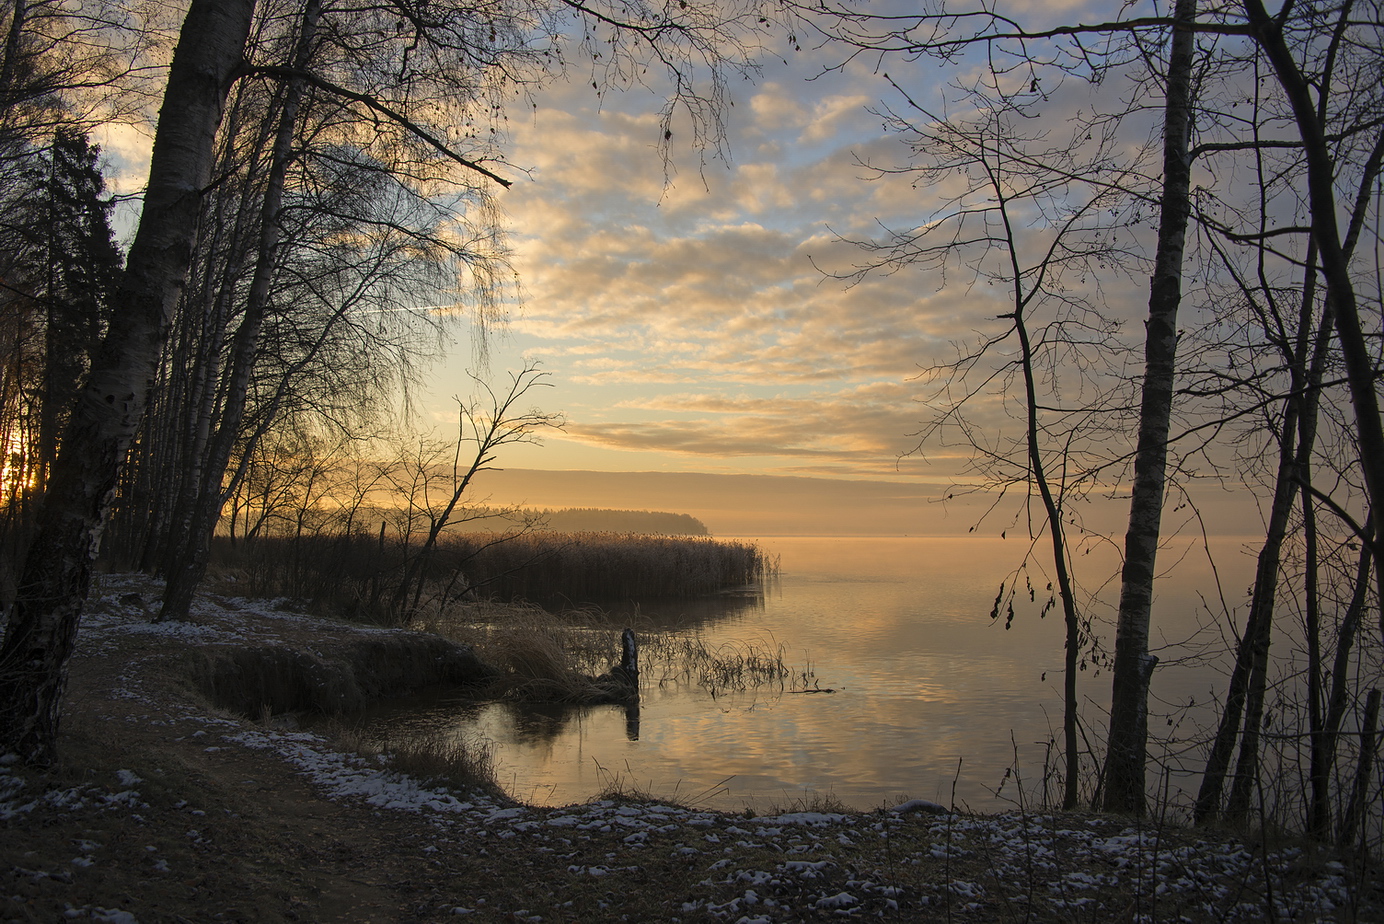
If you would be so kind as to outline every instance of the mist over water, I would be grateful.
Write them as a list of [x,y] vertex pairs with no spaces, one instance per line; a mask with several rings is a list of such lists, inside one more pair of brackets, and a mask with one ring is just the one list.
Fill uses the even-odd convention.
[[[785,686],[729,694],[661,680],[653,665],[645,665],[638,713],[616,706],[574,708],[420,700],[367,720],[397,732],[412,729],[489,739],[496,749],[499,782],[517,799],[540,804],[580,803],[613,783],[716,808],[762,810],[813,795],[829,795],[854,808],[866,809],[911,796],[987,810],[1010,806],[1019,794],[1005,770],[1017,768],[1029,793],[1041,785],[1045,761],[1057,767],[1060,736],[1063,632],[1060,607],[1038,616],[1049,593],[1041,545],[1027,571],[1019,573],[1013,622],[989,617],[1002,580],[1012,580],[1029,544],[1013,539],[791,537],[759,540],[762,547],[781,556],[782,574],[761,596],[725,595],[710,600],[642,602],[635,623],[699,632],[708,645],[752,643],[779,649],[794,675]],[[1160,553],[1165,572],[1155,601],[1153,643],[1161,658],[1151,705],[1151,783],[1193,789],[1200,751],[1187,743],[1214,715],[1206,705],[1224,688],[1224,625],[1202,604],[1242,606],[1254,562],[1238,539],[1213,540],[1214,572],[1203,550],[1183,542]],[[1106,651],[1113,650],[1114,607],[1118,593],[1118,551],[1106,546],[1077,557],[1077,577],[1088,589],[1103,588],[1095,599],[1082,602]],[[1083,720],[1099,754],[1111,679],[1097,658],[1089,657],[1079,682]],[[835,692],[790,692],[816,686]]]

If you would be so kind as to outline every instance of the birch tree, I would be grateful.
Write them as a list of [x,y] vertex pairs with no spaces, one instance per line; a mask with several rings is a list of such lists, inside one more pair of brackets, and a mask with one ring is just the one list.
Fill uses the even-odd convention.
[[[1110,347],[1119,326],[1104,314],[1099,291],[1139,260],[1127,247],[1136,209],[1130,209],[1129,191],[1147,186],[1140,154],[1120,161],[1118,133],[1081,119],[1063,131],[1028,127],[1045,109],[1040,95],[1026,88],[1016,92],[995,75],[950,103],[968,116],[939,117],[895,85],[906,104],[903,112],[887,111],[887,125],[905,139],[914,159],[904,168],[878,168],[911,176],[919,189],[932,189],[965,176],[964,186],[916,224],[876,241],[858,241],[870,258],[849,277],[904,269],[929,271],[986,292],[996,288],[995,320],[974,343],[957,344],[958,359],[925,369],[930,416],[919,433],[919,455],[934,442],[959,439],[974,455],[969,467],[989,491],[1018,493],[1030,544],[1020,570],[1036,602],[1028,567],[1050,572],[1040,616],[1057,609],[1063,619],[1062,805],[1070,810],[1078,805],[1081,775],[1078,676],[1094,658],[1091,618],[1073,566],[1080,552],[1069,537],[1070,524],[1079,524],[1079,505],[1114,459],[1109,449],[1124,396],[1106,385],[1119,367],[1119,351]],[[974,419],[972,407],[996,399],[1015,406],[1019,437],[996,431],[1001,421]],[[1018,573],[1002,586],[990,618],[1011,625],[1019,589]],[[1050,554],[1036,554],[1039,542],[1050,546]]]
[[[843,6],[814,7],[808,15],[824,33],[869,55],[932,56],[947,62],[965,60],[972,50],[984,54],[985,67],[1017,86],[1037,92],[1046,74],[1080,74],[1092,81],[1126,78],[1146,35],[1165,35],[1168,49],[1166,65],[1151,67],[1163,100],[1163,178],[1161,194],[1150,210],[1158,217],[1158,230],[1144,340],[1145,368],[1139,387],[1138,439],[1133,456],[1133,489],[1124,558],[1112,682],[1112,705],[1100,797],[1107,810],[1142,812],[1147,732],[1147,694],[1155,658],[1148,652],[1149,621],[1165,487],[1171,423],[1183,252],[1190,210],[1190,142],[1196,6],[1192,0],[1179,0],[1171,17],[1135,15],[1128,7],[1112,21],[1029,29],[1002,8],[936,12],[902,17],[877,16]],[[1060,155],[1049,151],[1037,170],[1060,161]],[[1042,471],[1035,467],[1028,473],[1042,494]]]
[[[345,223],[333,233],[364,245],[355,265],[368,267],[371,243],[390,233],[412,239],[415,266],[440,258],[474,282],[463,291],[482,332],[495,321],[502,298],[503,253],[489,224],[492,187],[510,183],[494,171],[496,130],[509,94],[529,81],[545,79],[565,59],[564,36],[543,34],[553,28],[542,5],[487,10],[480,38],[472,11],[442,6],[413,17],[392,10],[326,8],[319,41],[308,36],[311,6],[301,20],[302,36],[290,62],[255,64],[252,74],[287,84],[276,141],[264,183],[259,245],[246,259],[254,269],[225,359],[211,362],[225,376],[216,389],[215,421],[208,427],[206,410],[193,411],[201,422],[182,426],[189,439],[178,502],[159,541],[166,551],[161,569],[168,579],[163,613],[180,619],[205,568],[210,536],[226,498],[234,491],[237,468],[226,469],[233,454],[248,458],[259,435],[292,394],[324,386],[309,384],[310,373],[320,368],[316,345],[280,373],[266,368],[265,355],[282,356],[278,348],[259,352],[260,332],[274,315],[292,323],[288,290],[271,291],[295,274],[305,240],[278,242],[281,208],[305,206],[284,183],[308,180],[313,164],[352,162],[379,171],[364,186],[416,202],[422,212],[444,187],[454,213],[481,216],[467,235],[439,220],[434,226],[399,223],[375,214],[350,227],[346,212],[327,213]],[[708,143],[718,142],[722,57],[715,43],[737,41],[734,9],[727,21],[689,4],[679,22],[640,6],[625,6],[617,18],[596,7],[574,5],[586,43],[602,42],[597,58],[623,62],[607,79],[617,84],[628,81],[632,63],[651,58],[674,79],[664,118],[684,107]],[[358,309],[347,300],[328,310],[330,328],[349,328]],[[253,426],[245,426],[251,388],[266,395]],[[359,273],[362,295],[389,285],[387,277]],[[312,105],[303,124],[296,123],[296,99],[307,92]],[[455,298],[457,286],[443,283],[432,300]],[[377,138],[362,145],[360,123],[372,124]],[[214,390],[193,382],[204,405]],[[461,135],[448,126],[444,114],[470,130]],[[707,90],[698,89],[697,68],[707,70]],[[407,312],[407,301],[377,310]],[[323,343],[336,334],[323,327]],[[333,245],[347,261],[353,255]]]
[[0,651],[0,748],[33,763],[47,763],[53,757],[62,695],[96,553],[123,458],[140,418],[177,293],[185,280],[201,193],[210,180],[213,145],[227,91],[241,66],[253,8],[251,0],[193,0],[172,63],[156,134],[142,216],[115,299],[113,318],[67,426],[44,500],[37,535],[25,560]]
[[1177,0],[1165,80],[1165,114],[1163,124],[1163,192],[1160,204],[1157,249],[1150,290],[1138,433],[1112,673],[1112,697],[1103,785],[1103,807],[1108,811],[1142,813],[1145,802],[1148,688],[1157,658],[1149,653],[1149,628],[1165,489],[1169,434],[1171,424],[1183,257],[1190,210],[1192,102],[1195,0]]

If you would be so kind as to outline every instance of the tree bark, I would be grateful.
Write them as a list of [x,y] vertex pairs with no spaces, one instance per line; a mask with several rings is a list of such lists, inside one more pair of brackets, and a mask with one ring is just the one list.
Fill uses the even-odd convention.
[[227,92],[240,70],[254,7],[253,0],[192,0],[170,70],[156,134],[142,216],[116,299],[113,319],[67,427],[40,517],[38,534],[26,558],[0,653],[0,752],[15,752],[30,763],[48,763],[54,755],[62,694],[100,540],[123,461],[142,414],[176,300],[187,276],[202,192],[209,183],[214,141]]
[[[289,81],[275,139],[261,219],[256,265],[242,319],[233,343],[231,367],[219,426],[204,458],[197,459],[197,476],[187,521],[173,526],[185,530],[176,549],[171,550],[173,563],[166,572],[167,583],[159,619],[184,619],[208,564],[211,534],[223,506],[221,483],[241,429],[252,371],[270,295],[281,233],[280,211],[305,82],[299,77]],[[320,0],[308,0],[302,16],[293,65],[298,70],[305,69],[311,56],[321,5]]]
[[11,89],[14,83],[20,52],[20,46],[27,20],[28,4],[23,0],[12,0],[12,16],[5,42],[3,60],[0,60],[0,113],[13,104]]
[[[240,90],[230,98],[217,172],[239,173],[240,189],[229,195],[215,194],[202,219],[209,232],[200,243],[202,255],[201,278],[189,297],[184,298],[174,332],[180,339],[165,365],[181,373],[177,391],[169,394],[158,440],[166,445],[157,476],[169,483],[166,491],[154,493],[155,502],[149,511],[148,545],[141,560],[141,569],[166,576],[176,570],[179,551],[186,546],[208,452],[221,393],[223,353],[239,279],[256,251],[257,224],[263,210],[263,187],[259,180],[258,153],[246,157],[237,149],[245,144],[240,131],[248,105],[245,97],[257,94]],[[249,151],[268,151],[272,163],[278,120],[269,118],[257,127]]]
[[[1309,833],[1323,839],[1329,837],[1331,826],[1329,790],[1341,728],[1348,704],[1347,680],[1350,658],[1367,595],[1372,567],[1372,555],[1369,545],[1362,543],[1352,598],[1338,630],[1335,656],[1331,673],[1331,687],[1326,703],[1326,714],[1319,740],[1314,737],[1310,770],[1312,789],[1307,828]],[[1366,523],[1367,530],[1373,536],[1373,521]]]
[[1167,448],[1171,416],[1183,256],[1190,209],[1190,164],[1189,149],[1196,0],[1178,0],[1175,10],[1166,88],[1164,139],[1164,181],[1156,259],[1151,285],[1145,347],[1146,361],[1116,637],[1108,744],[1103,782],[1104,810],[1142,814],[1145,807],[1145,771],[1147,736],[1147,690],[1157,659],[1147,651],[1155,570],[1165,489]]
[[1357,828],[1369,802],[1369,790],[1372,777],[1381,699],[1381,690],[1373,689],[1368,692],[1360,732],[1360,748],[1350,800],[1344,813],[1339,842],[1341,847],[1352,846]]
[[[1301,336],[1289,361],[1292,385],[1285,404],[1276,483],[1264,542],[1259,553],[1248,618],[1239,644],[1217,733],[1210,750],[1192,814],[1198,824],[1218,817],[1224,783],[1249,699],[1254,698],[1254,686],[1265,674],[1255,674],[1256,663],[1267,659],[1283,546],[1287,537],[1291,511],[1299,491],[1299,474],[1306,471],[1315,445],[1316,422],[1333,314],[1329,298],[1323,305],[1310,360],[1305,354],[1308,342]],[[1309,246],[1304,278],[1300,329],[1305,335],[1307,314],[1315,298],[1316,247]],[[1257,717],[1263,713],[1257,706],[1248,710]]]
[[[1322,272],[1335,310],[1335,326],[1347,374],[1355,418],[1360,459],[1371,511],[1384,511],[1384,428],[1375,387],[1375,364],[1362,329],[1356,295],[1349,267],[1349,246],[1341,237],[1335,198],[1335,168],[1322,117],[1312,100],[1311,88],[1288,47],[1281,22],[1269,16],[1261,0],[1243,0],[1252,37],[1266,53],[1293,112],[1307,163],[1307,177],[1313,236],[1319,248]],[[1384,590],[1384,559],[1376,548],[1374,558],[1377,590]],[[1384,609],[1381,609],[1381,630],[1384,634]]]

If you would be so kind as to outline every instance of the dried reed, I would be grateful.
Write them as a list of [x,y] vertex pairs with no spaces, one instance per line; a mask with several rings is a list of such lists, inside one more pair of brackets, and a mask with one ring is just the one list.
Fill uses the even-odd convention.
[[504,796],[496,778],[493,742],[479,737],[452,737],[426,733],[366,737],[359,729],[347,725],[332,729],[332,737],[345,749],[366,757],[379,757],[392,769],[428,783],[440,783],[462,790],[478,790],[497,796]]

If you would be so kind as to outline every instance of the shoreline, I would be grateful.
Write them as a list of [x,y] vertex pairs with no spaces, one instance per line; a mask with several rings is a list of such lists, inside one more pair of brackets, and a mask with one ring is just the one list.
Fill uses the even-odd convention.
[[41,773],[0,758],[0,920],[213,921],[667,920],[771,922],[866,917],[905,920],[1277,920],[1363,921],[1384,919],[1384,878],[1376,865],[1363,866],[1297,840],[1276,840],[1263,833],[1251,844],[1225,831],[1197,831],[1086,813],[960,814],[926,802],[866,813],[807,811],[755,816],[611,796],[580,805],[546,809],[416,779],[270,716],[254,721],[208,703],[195,666],[212,652],[263,645],[331,661],[331,651],[394,633],[287,613],[272,602],[201,594],[190,623],[152,625],[142,607],[125,602],[140,577],[105,575],[82,628],[64,712],[59,765]]

